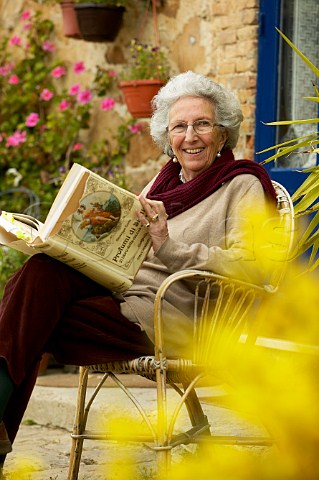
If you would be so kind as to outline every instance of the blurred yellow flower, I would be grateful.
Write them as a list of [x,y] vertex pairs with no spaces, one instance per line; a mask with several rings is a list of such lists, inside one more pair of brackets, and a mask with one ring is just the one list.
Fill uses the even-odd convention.
[[41,465],[38,460],[20,456],[15,459],[14,466],[7,474],[6,472],[5,480],[30,480],[33,478],[33,474],[41,469]]

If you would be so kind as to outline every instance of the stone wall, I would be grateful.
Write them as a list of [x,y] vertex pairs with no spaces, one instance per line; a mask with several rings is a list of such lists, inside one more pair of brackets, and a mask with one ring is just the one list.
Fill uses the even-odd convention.
[[[241,136],[235,152],[236,158],[253,158],[254,152],[255,106],[257,55],[257,26],[258,0],[172,0],[160,0],[158,10],[158,23],[160,35],[160,44],[169,56],[172,75],[190,69],[207,75],[216,81],[224,84],[236,93],[241,103],[245,119],[242,126]],[[22,10],[38,8],[44,10],[57,26],[57,53],[59,57],[71,62],[83,60],[88,68],[88,75],[99,65],[120,71],[125,63],[131,38],[140,37],[142,30],[144,42],[154,42],[154,25],[150,14],[144,23],[144,4],[142,0],[132,0],[127,8],[121,30],[113,43],[93,43],[67,38],[63,35],[60,5],[55,2],[43,5],[31,0],[0,0],[0,34],[14,32]],[[166,157],[152,144],[147,129],[143,133],[133,137],[126,160],[127,175],[134,190],[139,191],[165,161]],[[120,91],[112,92],[118,101],[115,111],[107,112],[106,119],[107,128],[116,128],[128,115],[125,105],[121,101]],[[103,134],[104,125],[97,122],[90,135]]]

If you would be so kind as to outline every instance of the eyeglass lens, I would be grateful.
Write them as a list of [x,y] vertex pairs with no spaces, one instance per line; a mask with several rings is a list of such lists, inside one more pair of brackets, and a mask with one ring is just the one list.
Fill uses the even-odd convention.
[[216,123],[212,123],[207,120],[198,120],[193,123],[194,124],[180,123],[178,124],[173,127],[169,130],[173,135],[185,135],[187,130],[189,126],[192,126],[193,130],[198,134],[203,134],[212,132],[214,128],[214,127],[218,125]]

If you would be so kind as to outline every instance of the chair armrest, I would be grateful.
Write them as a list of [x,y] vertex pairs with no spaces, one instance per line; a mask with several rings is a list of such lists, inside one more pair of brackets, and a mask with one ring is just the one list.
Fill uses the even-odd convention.
[[[285,339],[265,337],[261,337],[257,336],[254,346],[273,351],[285,353],[284,352],[299,354],[315,356],[319,356],[319,345],[301,343]],[[240,338],[241,343],[246,343],[247,335],[243,334]]]
[[255,297],[262,297],[272,289],[268,286],[263,287],[246,282],[219,275],[211,272],[193,269],[187,269],[172,274],[165,279],[160,286],[156,295],[154,305],[154,322],[155,344],[155,357],[160,361],[164,361],[165,356],[164,351],[163,319],[162,310],[162,302],[168,289],[177,281],[186,280],[194,280],[198,282],[198,286],[202,281],[211,282],[215,282],[226,287],[230,286],[237,289],[252,292]]

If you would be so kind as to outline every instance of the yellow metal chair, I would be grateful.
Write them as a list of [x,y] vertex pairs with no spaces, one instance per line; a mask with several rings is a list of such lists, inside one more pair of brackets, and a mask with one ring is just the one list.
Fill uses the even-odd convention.
[[[181,444],[197,443],[207,439],[218,443],[233,444],[265,445],[270,443],[268,438],[256,437],[221,436],[211,435],[209,421],[203,410],[195,389],[201,378],[213,376],[216,385],[216,378],[223,380],[225,372],[219,372],[219,365],[215,363],[220,351],[239,344],[239,340],[245,329],[248,313],[251,319],[253,311],[266,295],[273,294],[277,287],[265,288],[217,275],[210,272],[194,270],[187,270],[170,275],[163,283],[157,292],[154,309],[155,347],[154,356],[146,356],[127,361],[80,367],[78,397],[75,420],[72,436],[72,445],[68,480],[77,480],[84,440],[120,440],[107,432],[93,432],[86,429],[90,407],[107,378],[112,378],[131,400],[145,421],[150,435],[122,435],[121,440],[145,443],[155,451],[159,468],[164,471],[168,468],[172,449]],[[193,355],[191,359],[166,357],[165,352],[165,342],[163,336],[162,313],[162,302],[166,292],[174,283],[183,280],[195,282],[194,308],[193,312],[194,324]],[[122,373],[140,375],[156,382],[157,409],[157,418],[154,424],[146,410],[117,376]],[[286,239],[287,254],[291,247],[294,226],[293,221],[293,207],[289,194],[280,184],[273,182],[277,196],[277,205],[283,228],[287,232]],[[91,371],[104,372],[103,378],[95,389],[90,399],[86,400],[88,376]],[[190,429],[181,433],[175,433],[174,426],[184,404],[190,420]],[[172,413],[168,415],[167,400],[167,387],[173,388],[180,397]]]

